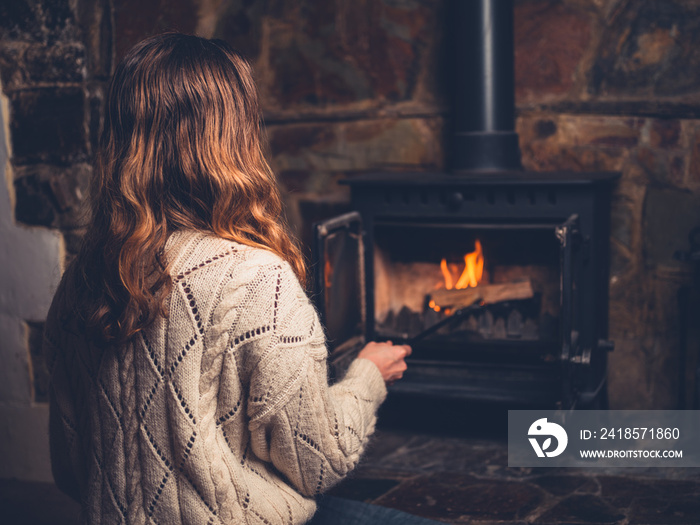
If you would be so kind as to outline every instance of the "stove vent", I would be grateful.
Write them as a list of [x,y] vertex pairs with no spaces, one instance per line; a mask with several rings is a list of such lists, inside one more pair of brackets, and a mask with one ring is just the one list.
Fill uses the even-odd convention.
[[455,64],[454,81],[452,161],[452,171],[456,173],[467,171],[509,171],[522,169],[517,135],[515,131],[513,7],[513,0],[452,0],[449,21],[452,26],[450,63]]

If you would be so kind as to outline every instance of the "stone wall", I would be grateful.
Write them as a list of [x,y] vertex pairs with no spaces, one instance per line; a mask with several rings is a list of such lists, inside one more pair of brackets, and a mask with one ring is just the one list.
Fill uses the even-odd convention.
[[[3,365],[0,375],[0,440],[0,477],[51,481],[48,448],[48,405],[47,376],[40,350],[43,322],[66,260],[75,250],[80,236],[80,206],[91,171],[91,158],[101,117],[102,90],[111,70],[111,40],[109,8],[105,11],[96,2],[64,0],[0,2],[0,83],[2,91],[0,158],[0,246],[0,355]],[[102,34],[108,35],[104,49]]]
[[516,91],[519,113],[518,124],[524,163],[529,169],[616,170],[623,174],[615,193],[612,214],[610,302],[610,335],[617,347],[610,360],[610,382],[611,406],[622,408],[672,408],[682,399],[689,401],[692,373],[687,376],[686,388],[680,391],[681,371],[691,371],[697,359],[697,339],[683,343],[678,293],[692,282],[692,268],[674,259],[674,251],[688,247],[688,232],[700,222],[700,198],[698,180],[698,103],[700,99],[697,64],[700,54],[697,44],[700,2],[660,2],[642,0],[630,2],[616,1],[517,2],[516,21]]
[[[682,346],[678,292],[692,282],[692,267],[673,258],[674,251],[688,247],[687,233],[700,222],[700,144],[698,137],[700,49],[697,45],[700,1],[611,0],[515,0],[515,38],[517,125],[526,170],[620,171],[623,175],[614,195],[611,275],[610,336],[617,344],[610,361],[611,406],[622,408],[670,408],[689,395],[679,390],[680,372],[694,363],[698,344]],[[145,35],[171,26],[226,40],[244,52],[254,64],[266,117],[273,164],[286,194],[290,218],[307,244],[311,221],[346,209],[348,194],[336,181],[353,173],[375,169],[440,169],[445,167],[445,138],[449,121],[449,63],[446,57],[445,29],[448,24],[445,0],[363,0],[355,2],[216,1],[187,3],[181,9],[152,7],[149,26],[133,11],[119,8],[115,0],[116,24],[117,54]],[[138,26],[141,34],[125,30]]]
[[[290,220],[306,242],[311,221],[348,208],[348,194],[336,181],[353,173],[376,169],[445,169],[445,137],[450,115],[445,0],[276,1],[272,0],[20,0],[0,5],[0,79],[9,107],[10,179],[16,224],[45,228],[63,236],[68,256],[75,251],[81,233],[79,211],[101,122],[105,86],[114,64],[130,46],[147,35],[173,29],[228,40],[253,62],[265,113],[272,162],[284,190]],[[692,283],[692,267],[673,258],[674,251],[686,248],[688,231],[700,221],[700,77],[700,0],[516,0],[515,28],[517,127],[527,170],[619,170],[623,175],[614,195],[610,311],[611,338],[617,343],[610,361],[611,405],[618,408],[672,408],[689,395],[679,388],[681,373],[696,361],[697,340],[683,345],[678,293]]]

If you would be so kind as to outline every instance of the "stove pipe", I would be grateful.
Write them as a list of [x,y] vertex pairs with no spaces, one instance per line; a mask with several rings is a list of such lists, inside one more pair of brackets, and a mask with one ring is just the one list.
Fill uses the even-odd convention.
[[473,171],[497,171],[522,169],[518,141],[518,136],[515,132],[513,6],[513,0],[452,0],[454,30],[453,35],[454,56],[456,60],[453,122],[452,167],[454,172]]

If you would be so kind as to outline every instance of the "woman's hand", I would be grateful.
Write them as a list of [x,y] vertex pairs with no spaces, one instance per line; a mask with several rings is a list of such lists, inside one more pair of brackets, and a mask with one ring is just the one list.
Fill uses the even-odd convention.
[[393,345],[391,341],[381,343],[377,342],[370,342],[359,352],[358,357],[372,361],[379,369],[383,378],[388,384],[392,384],[397,380],[402,378],[403,374],[407,367],[404,359],[412,353],[411,347],[407,345]]

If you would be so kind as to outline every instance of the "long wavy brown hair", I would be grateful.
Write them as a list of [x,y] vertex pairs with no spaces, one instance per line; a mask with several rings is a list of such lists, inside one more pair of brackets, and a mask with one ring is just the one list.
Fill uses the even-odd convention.
[[164,303],[172,284],[163,251],[168,237],[174,230],[187,229],[206,231],[233,241],[270,250],[289,262],[302,283],[305,273],[303,258],[280,219],[282,206],[275,178],[264,156],[261,117],[256,89],[249,64],[224,42],[174,33],[151,37],[137,44],[118,65],[110,86],[95,176],[90,189],[90,223],[74,267],[77,309],[87,334],[100,344],[124,342],[165,313]]

